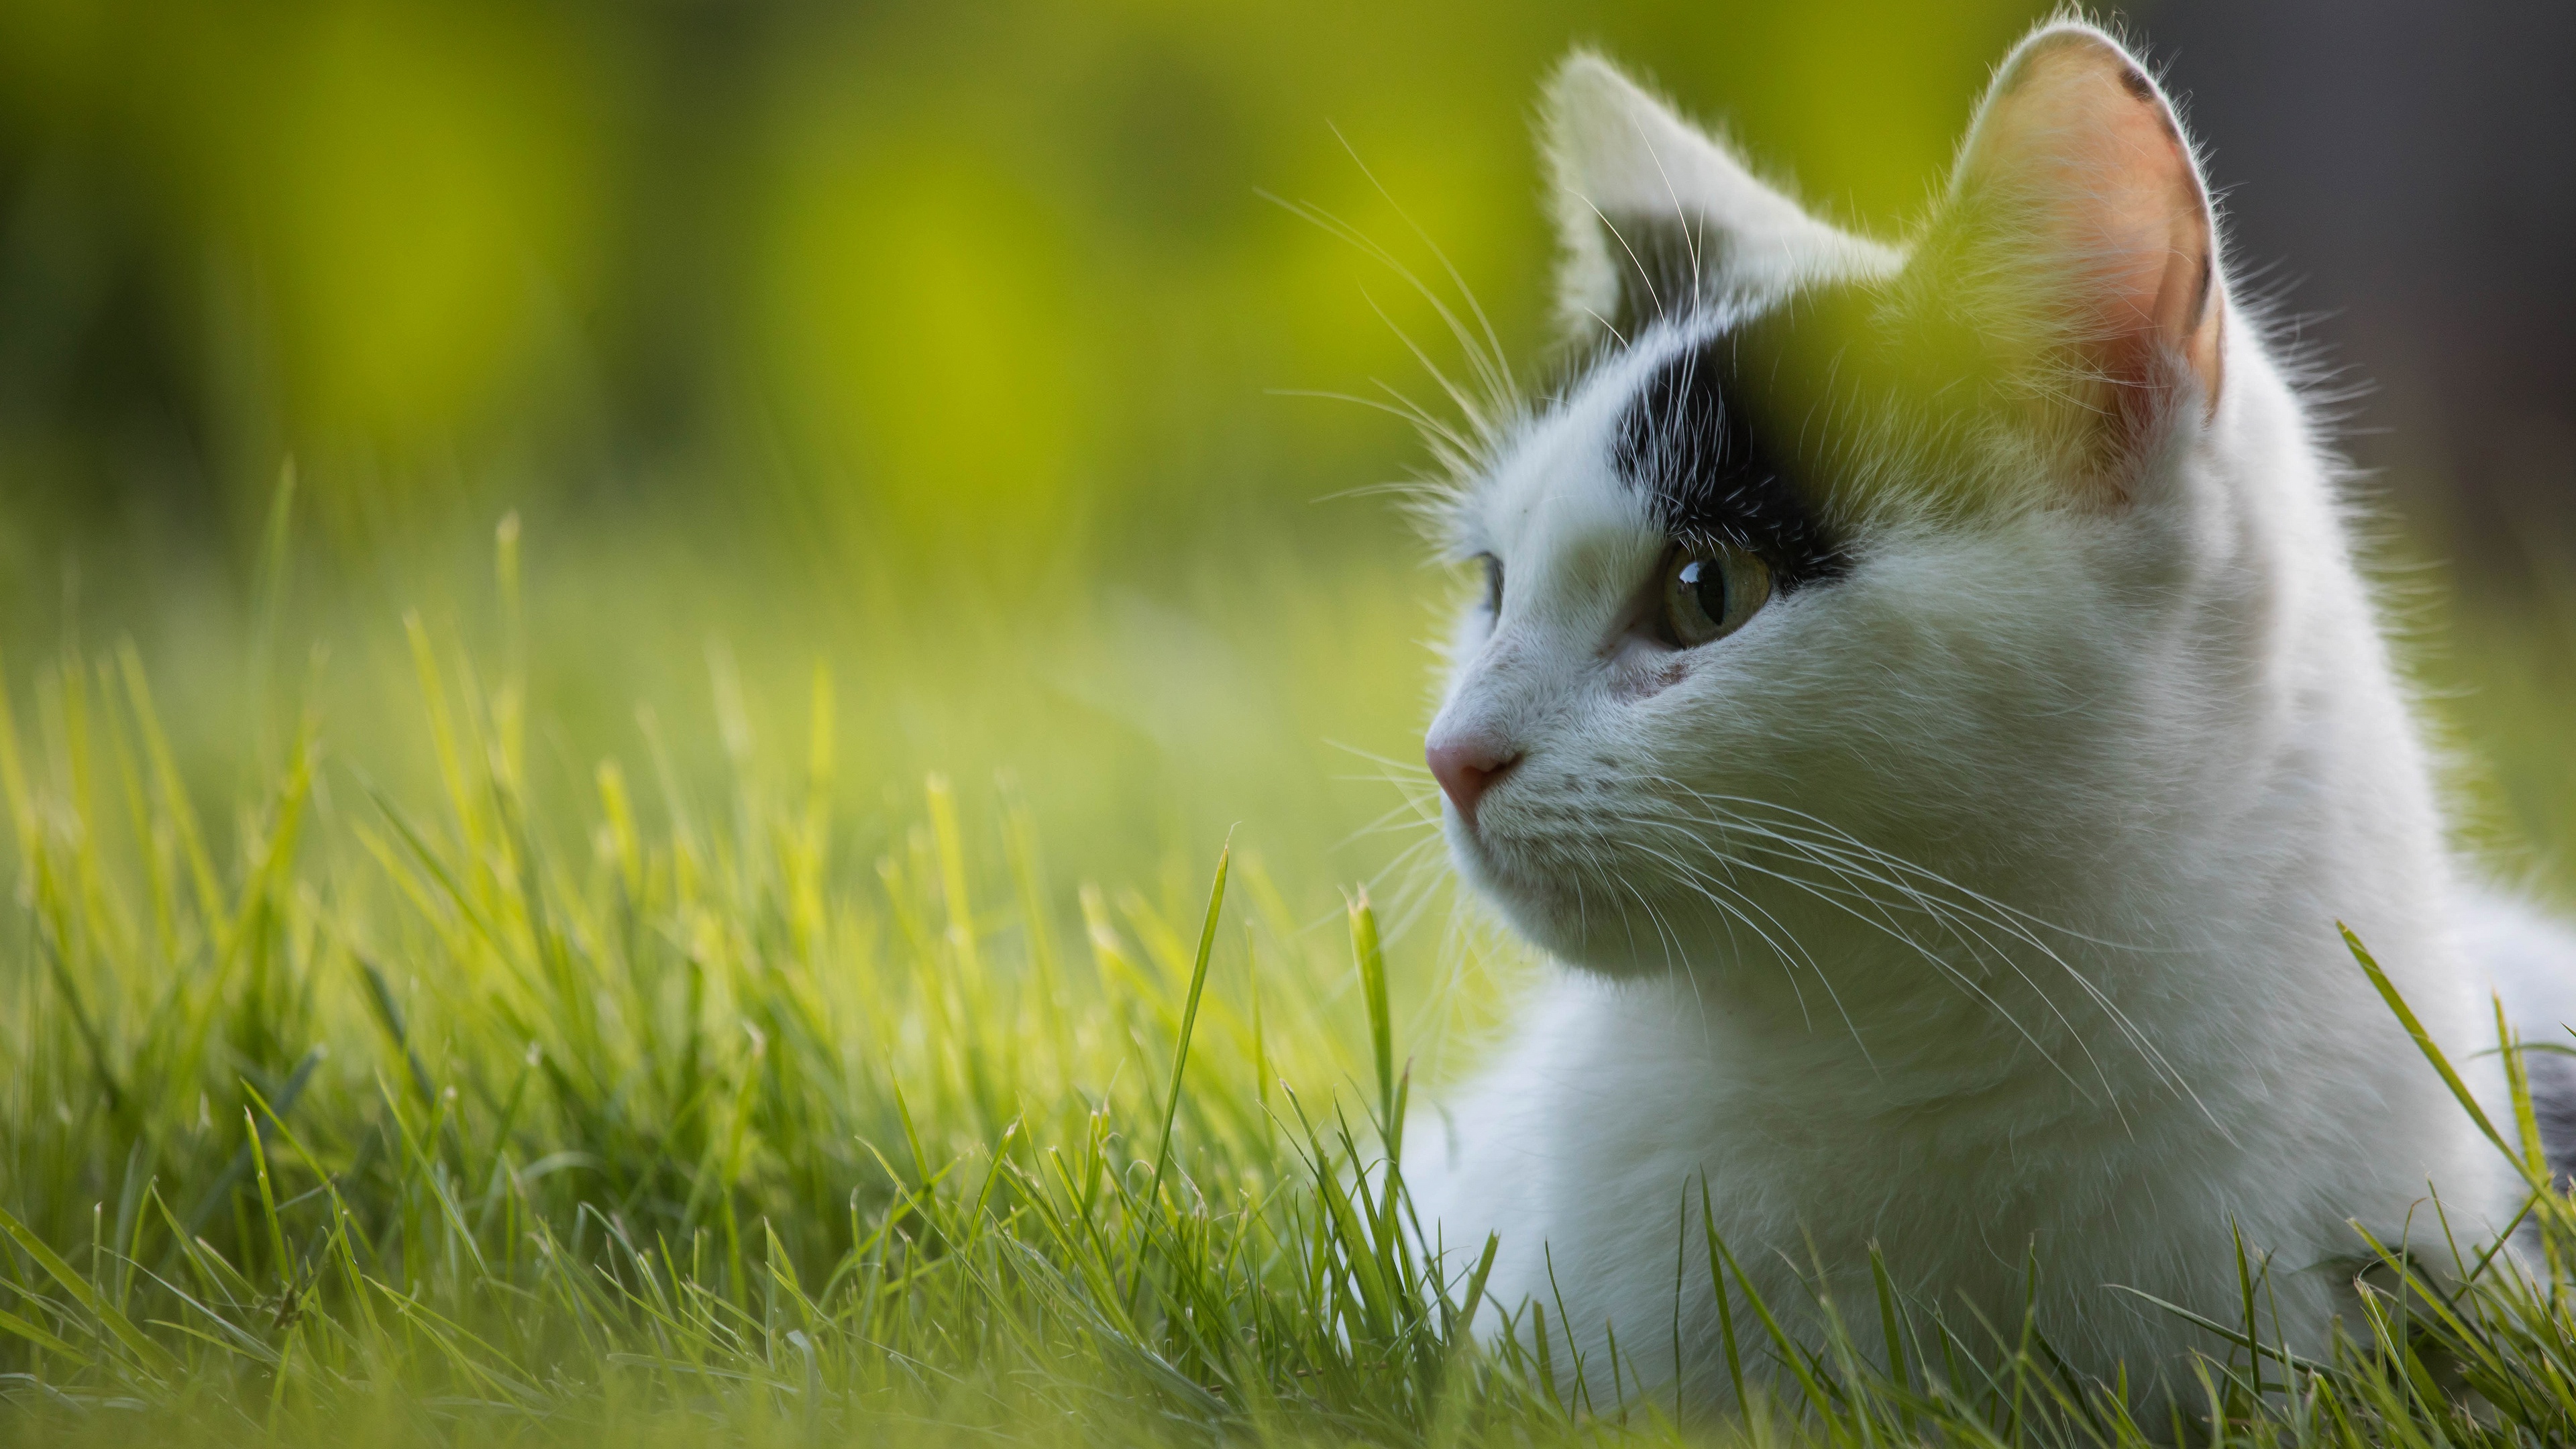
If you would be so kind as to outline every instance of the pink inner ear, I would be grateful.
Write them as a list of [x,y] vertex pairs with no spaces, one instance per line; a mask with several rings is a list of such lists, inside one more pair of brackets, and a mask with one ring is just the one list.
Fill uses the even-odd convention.
[[2176,384],[2175,358],[2195,377],[2212,411],[2220,392],[2222,301],[2217,295],[2213,224],[2197,169],[2172,112],[2157,88],[2127,55],[2094,31],[2068,30],[2035,39],[2003,80],[1969,157],[1979,187],[2001,187],[2076,281],[2064,300],[2073,333],[2113,395],[2101,399],[2133,442],[2155,425]]

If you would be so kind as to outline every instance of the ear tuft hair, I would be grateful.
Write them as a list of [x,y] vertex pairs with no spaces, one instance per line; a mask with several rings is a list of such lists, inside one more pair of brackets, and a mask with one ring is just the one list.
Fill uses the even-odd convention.
[[2089,24],[2058,20],[2033,31],[2001,66],[1964,143],[1939,218],[1919,255],[1936,274],[1925,285],[1963,290],[1993,336],[2009,338],[2035,393],[2052,396],[2100,473],[2116,475],[2180,417],[2175,405],[2188,397],[2212,417],[2222,396],[2226,295],[2216,221],[2196,155],[2171,104],[2144,64],[2109,34]]
[[1563,258],[1559,290],[1559,313],[1570,337],[1595,340],[1607,332],[1626,342],[1651,323],[1727,291],[1776,289],[1802,278],[1882,272],[1898,265],[1894,252],[1817,220],[1782,191],[1758,179],[1723,142],[1691,124],[1597,53],[1578,50],[1562,63],[1546,92],[1544,122]]

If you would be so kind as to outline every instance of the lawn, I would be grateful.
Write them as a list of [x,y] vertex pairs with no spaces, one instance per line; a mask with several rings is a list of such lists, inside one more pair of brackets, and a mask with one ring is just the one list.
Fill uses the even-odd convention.
[[[2009,1324],[1967,1328],[1918,1303],[1839,1304],[1849,1334],[1820,1345],[1775,1340],[1759,1304],[1729,1292],[1750,1414],[1671,1402],[1646,1364],[1570,1364],[1540,1305],[1503,1342],[1471,1340],[1480,1244],[1431,1260],[1405,1209],[1398,1133],[1410,1095],[1465,1068],[1530,965],[1448,893],[1409,763],[1446,581],[1395,546],[1212,550],[1201,566],[981,593],[838,588],[645,528],[568,537],[535,525],[426,544],[406,569],[352,574],[298,542],[290,504],[234,606],[156,607],[153,585],[129,587],[110,637],[64,608],[49,647],[12,636],[0,733],[12,884],[0,931],[0,1422],[15,1442],[1554,1442],[1558,1440],[2107,1443],[2179,1432],[2055,1371],[2045,1345]],[[2361,1444],[2564,1442],[2576,1426],[2569,1304],[2486,1271],[2464,1290],[2388,1268],[2350,1353],[2334,1364],[2282,1363],[2245,1324],[2215,1325],[2191,1438]],[[2463,770],[2483,839],[2546,884],[2576,812],[2560,757],[2568,638],[2545,609],[2439,608],[2422,628],[2436,705],[2486,767]],[[2576,1219],[2558,1199],[2534,1210],[2557,1249],[2576,1253]]]
[[[1842,1305],[1831,1342],[1787,1343],[1723,1271],[1675,1290],[1722,1295],[1741,1405],[1674,1402],[1651,1362],[1575,1362],[1543,1303],[1478,1342],[1482,1244],[1424,1244],[1407,1212],[1397,1123],[1478,1061],[1536,963],[1453,890],[1419,761],[1437,640],[1464,580],[1425,565],[1380,482],[1424,461],[1409,425],[1488,349],[1545,375],[1553,248],[1528,121],[1540,79],[1576,43],[1632,59],[1840,218],[1893,236],[1915,217],[1993,63],[2045,5],[1199,6],[464,5],[378,0],[148,13],[111,3],[0,5],[0,1184],[0,1443],[359,1444],[1727,1442],[2526,1444],[2576,1441],[2569,1304],[2451,1260],[2384,1264],[2348,1354],[2312,1365],[2267,1350],[2253,1264],[2245,1322],[2209,1325],[2204,1395],[2171,1414],[2066,1378],[2033,1335],[1894,1297]],[[2457,772],[2463,840],[2534,891],[2576,901],[2576,583],[2506,584],[2494,528],[2462,534],[2471,566],[2384,572]],[[2391,375],[2402,450],[2378,450],[2412,559],[2471,490],[2428,436],[2527,446],[2482,413],[2429,419],[2412,355],[2362,306],[2339,362]],[[2551,1197],[2535,1229],[2569,1262],[2576,1225]],[[2406,305],[2321,287],[2297,306]]]

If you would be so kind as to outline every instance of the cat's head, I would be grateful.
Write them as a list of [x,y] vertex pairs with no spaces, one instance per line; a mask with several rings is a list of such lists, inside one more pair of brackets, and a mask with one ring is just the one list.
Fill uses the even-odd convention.
[[1794,868],[1812,885],[1897,871],[1861,851],[1951,845],[1974,854],[1980,832],[2012,831],[2018,849],[2048,839],[2053,790],[2102,790],[2104,733],[2135,687],[2121,651],[2156,648],[2173,626],[2170,581],[2228,552],[2204,462],[2230,423],[2228,304],[2208,192],[2167,97],[2127,50],[2093,27],[2056,23],[2028,38],[1998,72],[1932,218],[1906,247],[1883,246],[1818,220],[1602,60],[1577,54],[1554,79],[1547,112],[1564,247],[1561,307],[1583,363],[1501,432],[1449,518],[1453,556],[1482,565],[1485,586],[1460,626],[1446,696],[1427,738],[1455,861],[1516,925],[1561,959],[1615,975],[1699,965],[1710,943],[1767,941],[1785,908],[1764,873]]

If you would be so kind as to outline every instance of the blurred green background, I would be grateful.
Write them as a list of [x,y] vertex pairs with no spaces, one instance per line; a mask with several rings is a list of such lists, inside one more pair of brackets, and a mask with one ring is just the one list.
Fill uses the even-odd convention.
[[[1576,41],[1637,63],[1839,219],[1894,231],[1926,202],[1989,66],[2045,6],[1998,0],[1948,4],[836,5],[803,0],[10,0],[0,11],[0,645],[22,691],[30,656],[137,641],[193,779],[221,815],[309,702],[342,763],[394,783],[429,770],[404,614],[443,644],[523,658],[539,787],[578,791],[601,756],[662,765],[683,790],[728,768],[796,768],[816,668],[835,681],[841,790],[863,835],[907,814],[923,771],[954,771],[973,799],[1013,771],[1057,850],[1087,875],[1184,880],[1232,824],[1318,902],[1336,880],[1409,880],[1406,792],[1386,776],[1413,760],[1447,591],[1375,484],[1407,476],[1422,454],[1401,420],[1311,391],[1432,400],[1461,353],[1407,272],[1459,306],[1456,269],[1515,358],[1543,348],[1548,250],[1528,125],[1539,78]],[[2487,840],[2547,875],[2576,819],[2558,749],[2569,612],[2551,604],[2570,517],[2569,335],[2567,89],[2535,71],[2566,19],[2536,5],[2518,30],[2365,5],[2142,6],[2136,26],[2190,92],[2246,259],[2346,367],[2389,388],[2355,405],[2361,459],[2382,469],[2429,670],[2473,757]],[[516,516],[526,609],[508,626],[492,571],[495,526]],[[289,459],[296,479],[283,549],[263,544]],[[1359,243],[1270,199],[1337,217]]]
[[[1268,1206],[1297,1154],[1274,1084],[1335,1113],[1410,1060],[1427,1093],[1473,1060],[1520,958],[1451,903],[1418,759],[1437,637],[1458,594],[1385,489],[1427,463],[1402,409],[1466,367],[1443,312],[1489,323],[1526,377],[1547,348],[1549,240],[1530,125],[1542,77],[1577,42],[1636,65],[1838,220],[1892,234],[1930,200],[1990,67],[2045,6],[2017,0],[1414,5],[871,4],[797,0],[0,0],[0,1203],[125,1296],[136,1276],[97,1236],[165,1190],[232,1266],[239,1342],[282,1344],[269,1371],[200,1333],[175,1402],[238,1424],[304,1400],[314,1442],[376,1442],[333,1410],[446,1414],[503,1381],[425,1350],[414,1306],[476,1324],[518,1402],[614,1435],[628,1347],[737,1363],[745,1413],[774,1414],[783,1340],[741,1336],[753,1222],[810,1283],[844,1284],[865,1222],[881,1250],[915,1184],[988,1153],[1138,1165],[1147,1122],[1228,1237],[1228,1325],[1267,1322],[1266,1379],[1320,1393],[1334,1435],[1376,1434],[1355,1378],[1307,1379],[1308,1359],[1385,1370],[1400,1356],[1281,1283]],[[2504,873],[2575,904],[2576,273],[2575,5],[2161,0],[2132,17],[2203,137],[2252,303],[2338,399],[2388,597],[2462,785],[2463,833]],[[1128,1346],[932,1231],[925,1252],[960,1275],[874,1277],[839,1364],[861,1389],[948,1362],[1030,1424],[1119,1443]],[[691,1245],[685,1278],[710,1315],[684,1352],[642,1318],[593,1345],[589,1308],[530,1310],[608,1221]],[[305,1231],[362,1242],[410,1360],[383,1353],[366,1289],[296,1318]],[[1356,970],[1342,894],[1365,882],[1388,935],[1387,1012]],[[18,1244],[0,1255],[12,1310],[83,1335]],[[1224,927],[1192,954],[1220,841],[1232,835]],[[1158,1227],[1128,1238],[1125,1301],[1162,1257]],[[1086,1255],[1002,1242],[1050,1284]],[[252,1093],[300,1145],[258,1159]],[[995,1412],[938,1387],[893,1411]],[[522,1420],[462,1418],[454,1433],[524,1439]],[[60,1369],[20,1333],[7,1365]]]

